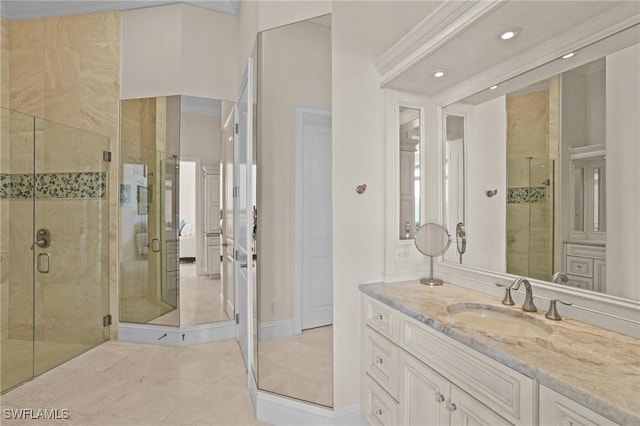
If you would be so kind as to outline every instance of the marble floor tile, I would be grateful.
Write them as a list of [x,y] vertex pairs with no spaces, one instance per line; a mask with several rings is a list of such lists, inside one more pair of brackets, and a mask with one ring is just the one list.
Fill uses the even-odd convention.
[[[113,341],[107,342],[3,395],[0,400],[1,408],[29,408],[68,409],[71,417],[67,420],[37,421],[37,425],[159,425],[262,425],[255,419],[247,385],[247,375],[237,340],[228,340],[185,347],[169,347]],[[2,418],[2,425],[36,424],[34,420],[10,420]]]
[[329,407],[333,406],[333,371],[332,326],[327,326],[303,331],[300,335],[282,339],[269,340],[258,344],[258,364],[259,368],[258,387],[263,390]]

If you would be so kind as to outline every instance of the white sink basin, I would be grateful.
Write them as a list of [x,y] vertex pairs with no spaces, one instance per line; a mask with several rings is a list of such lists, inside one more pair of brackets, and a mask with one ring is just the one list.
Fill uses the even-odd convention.
[[498,335],[514,336],[519,337],[543,337],[552,334],[553,329],[542,321],[524,313],[501,307],[483,304],[471,303],[461,303],[448,306],[447,310],[454,319],[463,322],[476,329]]

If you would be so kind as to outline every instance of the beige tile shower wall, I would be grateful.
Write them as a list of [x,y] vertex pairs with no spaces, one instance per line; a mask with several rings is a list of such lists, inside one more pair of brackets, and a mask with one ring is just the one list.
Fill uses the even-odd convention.
[[8,25],[8,21],[5,19],[0,17],[0,106],[7,108],[9,107],[9,48]]
[[[507,162],[508,188],[523,187],[541,187],[548,174],[548,169],[539,167],[545,162],[539,159],[550,159],[550,145],[553,138],[557,147],[557,130],[554,137],[550,138],[551,129],[558,123],[550,121],[550,94],[548,90],[534,92],[507,97]],[[552,216],[549,208],[551,200],[547,193],[547,199],[540,203],[507,203],[507,272],[542,279],[550,279],[547,272],[551,269],[553,260],[549,255],[553,238],[551,223]],[[527,157],[533,157],[531,171]]]
[[[27,20],[3,22],[5,31],[2,35],[3,58],[9,58],[8,87],[6,91],[4,77],[2,83],[2,105],[35,116],[109,137],[112,162],[109,168],[109,254],[111,259],[117,259],[117,210],[118,192],[117,177],[118,151],[117,147],[119,90],[120,82],[120,49],[121,21],[119,12],[111,12]],[[117,262],[109,262],[109,275],[110,311],[117,322]],[[117,327],[111,327],[111,332],[114,337]],[[3,61],[2,71],[4,75],[7,67]],[[7,34],[8,44],[4,39]],[[70,155],[73,150],[65,153]]]

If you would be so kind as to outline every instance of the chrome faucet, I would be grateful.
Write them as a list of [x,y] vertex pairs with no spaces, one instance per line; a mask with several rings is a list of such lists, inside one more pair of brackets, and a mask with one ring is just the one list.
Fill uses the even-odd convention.
[[561,272],[556,272],[552,277],[552,282],[555,283],[559,283],[560,281],[564,283],[565,283],[569,282],[569,278],[565,273]]
[[518,290],[521,284],[524,284],[526,293],[525,296],[525,300],[522,306],[523,311],[530,312],[537,312],[537,309],[533,301],[532,287],[529,281],[526,278],[518,277],[509,287],[514,290]]

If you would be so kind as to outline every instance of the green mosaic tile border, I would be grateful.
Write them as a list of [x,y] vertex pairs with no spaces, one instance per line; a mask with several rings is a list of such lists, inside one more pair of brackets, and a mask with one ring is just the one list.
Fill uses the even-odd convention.
[[106,172],[76,172],[70,173],[31,174],[0,174],[0,199],[27,199],[34,198],[34,190],[36,199],[105,199],[107,195],[107,182]]
[[507,203],[544,203],[546,199],[547,186],[541,187],[525,187],[507,188]]

